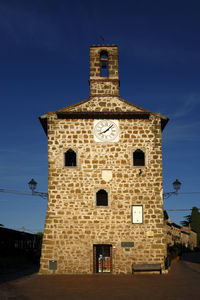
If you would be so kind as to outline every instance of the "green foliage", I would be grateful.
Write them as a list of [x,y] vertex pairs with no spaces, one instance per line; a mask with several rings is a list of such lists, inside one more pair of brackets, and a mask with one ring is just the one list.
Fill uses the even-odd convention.
[[43,232],[37,232],[36,234],[41,237],[43,238]]
[[192,230],[197,233],[197,243],[199,246],[200,242],[200,215],[199,211],[197,207],[193,207],[192,210],[192,211],[191,215],[188,215],[184,217],[187,220],[181,221],[181,225],[185,226],[189,226],[190,225]]
[[182,246],[180,244],[176,244],[168,248],[168,252],[170,256],[171,261],[172,260],[179,256],[181,256],[182,252]]
[[184,216],[184,218],[186,219],[180,222],[182,226],[189,226],[191,222],[191,215]]
[[193,207],[191,217],[191,221],[190,226],[191,224],[191,229],[197,233],[197,244],[200,244],[200,215],[199,211],[197,207]]

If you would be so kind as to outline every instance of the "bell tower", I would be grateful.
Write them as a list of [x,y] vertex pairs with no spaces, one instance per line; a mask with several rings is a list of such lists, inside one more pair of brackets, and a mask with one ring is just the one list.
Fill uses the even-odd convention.
[[89,81],[90,87],[90,97],[101,96],[119,96],[119,81],[118,58],[118,47],[115,45],[98,45],[96,46],[94,45],[90,47],[90,77]]

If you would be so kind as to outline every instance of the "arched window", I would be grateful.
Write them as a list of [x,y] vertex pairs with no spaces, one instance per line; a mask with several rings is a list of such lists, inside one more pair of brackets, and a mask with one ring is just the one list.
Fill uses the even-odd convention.
[[145,166],[145,154],[142,150],[138,149],[133,153],[133,166]]
[[101,77],[108,77],[108,52],[104,50],[102,52],[101,50],[100,57],[100,65],[101,73]]
[[76,152],[75,152],[71,149],[70,149],[66,151],[65,154],[65,166],[75,166],[77,165],[76,156]]
[[103,189],[99,190],[96,194],[96,205],[99,206],[108,206],[108,193]]

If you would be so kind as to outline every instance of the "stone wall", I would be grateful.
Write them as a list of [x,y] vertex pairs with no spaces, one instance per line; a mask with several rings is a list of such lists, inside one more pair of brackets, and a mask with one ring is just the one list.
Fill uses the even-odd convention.
[[[58,266],[56,273],[93,273],[93,244],[112,244],[112,270],[113,274],[122,273],[131,273],[131,263],[161,263],[164,268],[164,257],[166,257],[166,236],[163,222],[162,173],[161,129],[159,116],[151,115],[150,119],[142,120],[138,119],[132,120],[119,120],[120,132],[119,143],[95,143],[93,133],[93,120],[89,119],[75,120],[58,119],[55,113],[48,113],[48,150],[49,172],[49,197],[43,243],[40,273],[52,273],[49,269],[49,260],[57,260]],[[145,151],[146,163],[145,167],[133,167],[132,154],[137,148]],[[77,167],[64,167],[64,153],[70,148],[77,152]],[[131,213],[132,205],[143,205],[143,224],[132,224],[132,218]],[[105,189],[108,193],[108,207],[96,207],[96,192],[100,189]],[[111,170],[112,178],[108,181],[104,181],[102,177],[102,170]],[[122,247],[120,242],[134,242],[134,247]]]
[[149,111],[143,109],[136,105],[132,104],[129,102],[118,97],[113,96],[113,97],[109,96],[105,97],[100,96],[96,97],[90,97],[90,98],[79,103],[62,109],[58,111],[69,111],[86,112],[90,111],[91,112],[95,111],[98,112],[139,112],[144,111],[148,112]]
[[190,227],[182,226],[182,227],[174,223],[166,222],[165,227],[166,228],[167,244],[169,246],[178,245],[182,245],[191,249],[192,251],[197,245],[197,234],[193,231],[192,231]]
[[113,80],[103,79],[103,78],[100,80],[90,80],[90,96],[93,97],[98,95],[107,96],[118,96],[119,94],[119,81],[117,80]]
[[[90,96],[103,95],[107,96],[112,95],[118,96],[119,94],[119,77],[118,68],[119,70],[118,63],[118,47],[116,46],[104,46],[100,47],[96,46],[92,46],[91,48],[90,46],[90,82],[89,80],[90,86]],[[100,55],[102,51],[106,51],[108,54],[108,77],[101,77]]]
[[190,231],[189,240],[189,244],[192,250],[196,247],[197,247],[197,233],[192,231]]
[[197,233],[191,230],[190,226],[183,226],[182,225],[181,230],[189,235],[188,242],[187,246],[188,244],[188,248],[189,247],[193,250],[196,246],[197,248]]

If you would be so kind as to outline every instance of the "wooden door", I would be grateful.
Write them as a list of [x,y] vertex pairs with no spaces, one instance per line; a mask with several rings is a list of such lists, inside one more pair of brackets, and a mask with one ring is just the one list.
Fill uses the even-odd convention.
[[93,248],[93,267],[94,273],[108,273],[112,272],[112,245],[102,244],[98,244],[100,245],[94,245]]

